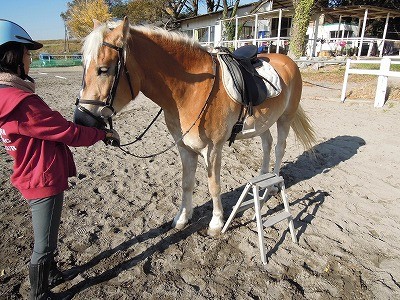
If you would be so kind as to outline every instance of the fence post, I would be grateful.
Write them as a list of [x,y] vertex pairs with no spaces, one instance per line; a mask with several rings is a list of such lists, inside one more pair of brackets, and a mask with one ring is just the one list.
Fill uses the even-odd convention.
[[381,60],[380,70],[380,74],[378,77],[378,81],[377,85],[375,98],[374,107],[383,107],[383,106],[385,102],[387,87],[388,77],[388,72],[390,71],[391,59],[386,57]]
[[349,71],[350,67],[351,59],[347,59],[346,64],[346,68],[345,72],[343,85],[342,89],[341,98],[341,102],[344,102],[346,97],[346,91],[348,79]]

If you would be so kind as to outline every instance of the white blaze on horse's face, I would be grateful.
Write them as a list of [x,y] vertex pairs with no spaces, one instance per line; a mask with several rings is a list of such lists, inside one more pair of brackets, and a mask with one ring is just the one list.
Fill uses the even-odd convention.
[[119,97],[124,97],[123,93],[118,92],[125,89],[122,82],[116,82],[117,71],[117,67],[119,60],[117,51],[101,45],[98,53],[98,57],[94,59],[91,59],[86,67],[85,74],[85,87],[82,94],[83,99],[91,99],[104,102],[106,104],[107,99],[111,94],[114,82],[117,86],[115,93],[113,103],[118,112],[122,107],[122,106],[118,100]]

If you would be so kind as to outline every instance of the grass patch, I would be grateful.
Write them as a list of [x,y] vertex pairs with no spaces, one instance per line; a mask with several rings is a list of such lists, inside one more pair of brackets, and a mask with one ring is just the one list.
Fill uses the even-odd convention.
[[42,41],[38,41],[43,44],[43,48],[39,49],[40,50],[31,51],[33,60],[38,59],[40,53],[49,53],[55,55],[60,55],[64,54],[69,55],[76,53],[80,53],[81,51],[82,46],[82,42],[78,40],[70,40],[67,46],[64,41],[65,40],[46,40]]
[[[377,61],[377,63],[363,63],[351,64],[351,69],[357,69],[374,70],[379,70],[380,68],[380,61]],[[391,64],[390,69],[390,71],[399,72],[400,72],[400,64]]]
[[[82,42],[78,40],[72,40],[67,43],[63,40],[43,40],[45,41],[38,41],[44,45],[40,50],[31,51],[32,55],[32,59],[31,68],[50,67],[66,67],[82,65],[82,61],[78,59],[74,59],[66,56],[71,55],[81,52]],[[47,60],[43,61],[39,59],[39,53],[48,53],[54,56],[55,59]],[[57,57],[59,55],[66,55],[65,57],[61,56]]]

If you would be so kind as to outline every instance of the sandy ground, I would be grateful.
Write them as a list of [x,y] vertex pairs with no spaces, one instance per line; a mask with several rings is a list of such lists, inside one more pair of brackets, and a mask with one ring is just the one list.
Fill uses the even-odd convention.
[[[80,299],[400,299],[400,211],[398,207],[400,199],[400,144],[398,140],[400,124],[400,101],[390,99],[381,110],[373,107],[374,92],[362,98],[339,102],[342,77],[336,80],[319,75],[312,77],[305,76],[306,83],[302,105],[313,121],[318,137],[315,160],[306,154],[290,133],[282,169],[299,242],[293,244],[285,221],[265,230],[268,264],[263,265],[260,260],[256,227],[251,209],[237,216],[225,234],[212,239],[206,233],[211,211],[203,160],[199,162],[194,197],[195,209],[192,222],[181,231],[170,229],[170,224],[178,209],[180,201],[181,164],[176,148],[152,159],[137,159],[100,143],[88,148],[73,148],[79,176],[70,179],[70,190],[66,191],[59,243],[59,264],[70,280],[52,290],[67,298]],[[32,244],[32,233],[28,207],[20,195],[9,183],[12,161],[1,146],[0,209],[0,299],[20,299],[26,296],[28,267]],[[248,179],[257,175],[261,162],[260,139],[235,142],[224,150],[222,177],[222,198],[226,220]],[[32,76],[37,80],[37,91],[53,109],[59,110],[66,118],[71,119],[81,79],[80,68],[65,68],[48,70],[32,70]],[[114,120],[124,142],[130,141],[144,129],[159,109],[143,95]],[[128,150],[140,155],[153,153],[170,145],[172,140],[161,117],[141,142]],[[282,208],[280,198],[272,197],[263,208],[264,218]],[[375,84],[374,80],[351,84],[348,88],[364,90]]]

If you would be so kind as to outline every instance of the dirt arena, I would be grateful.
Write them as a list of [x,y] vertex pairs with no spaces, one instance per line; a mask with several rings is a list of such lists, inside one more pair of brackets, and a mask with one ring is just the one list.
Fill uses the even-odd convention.
[[[212,207],[209,197],[204,162],[199,160],[194,197],[195,208],[192,222],[181,231],[171,229],[170,224],[180,205],[181,165],[176,148],[151,159],[138,159],[100,143],[88,148],[72,148],[78,170],[78,176],[70,179],[70,189],[66,191],[59,241],[59,264],[68,278],[67,282],[53,289],[64,299],[346,299],[400,299],[400,171],[400,100],[392,96],[381,110],[373,107],[375,78],[361,79],[351,77],[348,91],[352,98],[344,103],[340,102],[343,73],[303,70],[305,84],[302,105],[314,123],[318,138],[315,148],[316,158],[309,157],[290,133],[282,169],[299,242],[293,244],[285,221],[265,230],[268,264],[263,265],[260,260],[256,227],[251,209],[237,216],[224,235],[212,238],[206,234]],[[0,299],[25,299],[28,287],[28,266],[32,245],[32,231],[28,207],[20,195],[9,183],[12,160],[0,146],[0,241]],[[234,142],[232,147],[225,146],[222,173],[222,200],[226,220],[247,181],[258,174],[261,163],[261,145],[259,139]],[[36,79],[38,92],[50,106],[71,120],[76,96],[80,88],[81,68],[57,69],[33,69],[31,75]],[[131,140],[144,130],[159,108],[145,97],[141,96],[114,120],[123,143]],[[129,147],[129,151],[139,155],[151,154],[170,146],[172,139],[160,117],[141,142]],[[280,199],[273,197],[263,207],[264,218],[283,208]],[[398,92],[399,82],[391,82],[392,95]]]

